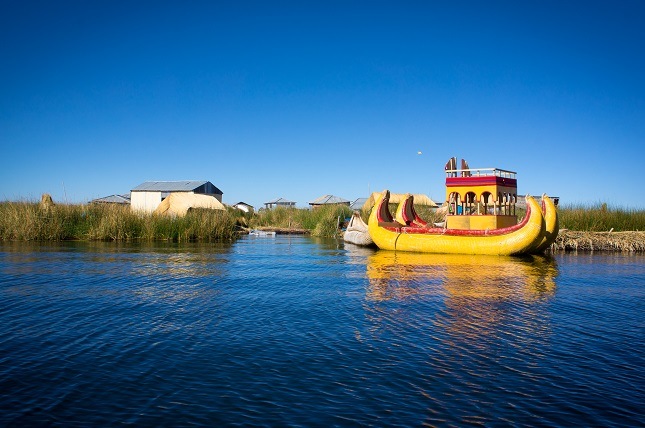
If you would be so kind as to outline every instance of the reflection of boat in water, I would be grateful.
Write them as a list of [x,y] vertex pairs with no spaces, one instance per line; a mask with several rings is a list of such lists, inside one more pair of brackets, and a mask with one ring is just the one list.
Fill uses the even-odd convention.
[[517,298],[523,300],[530,300],[554,294],[557,268],[553,260],[543,256],[503,257],[482,255],[440,254],[428,254],[405,252],[377,251],[367,258],[367,276],[370,282],[369,298],[376,300],[385,300],[425,294],[444,295],[454,298],[473,299],[500,299]]
[[366,272],[369,282],[366,292],[366,318],[370,324],[369,336],[363,333],[362,340],[367,337],[394,338],[402,332],[412,335],[427,336],[438,345],[427,352],[438,361],[480,361],[480,352],[487,358],[497,358],[508,351],[513,356],[533,356],[549,348],[551,331],[550,311],[548,302],[555,294],[558,271],[554,260],[543,256],[506,257],[481,255],[435,254],[384,251],[378,250],[367,261]]
[[461,170],[456,170],[456,161],[453,157],[446,167],[446,200],[448,213],[442,227],[435,227],[419,217],[414,210],[413,199],[410,195],[400,203],[394,218],[389,209],[389,190],[382,192],[371,213],[368,225],[369,234],[380,249],[432,253],[502,255],[516,255],[542,252],[554,242],[558,232],[557,208],[551,199],[544,195],[542,208],[532,196],[526,196],[526,214],[518,224],[516,214],[517,188],[516,173],[496,168],[470,169],[463,160]]
[[354,212],[344,233],[343,236],[344,241],[355,245],[366,246],[373,245],[374,243],[369,233],[367,224],[362,219],[359,212]]

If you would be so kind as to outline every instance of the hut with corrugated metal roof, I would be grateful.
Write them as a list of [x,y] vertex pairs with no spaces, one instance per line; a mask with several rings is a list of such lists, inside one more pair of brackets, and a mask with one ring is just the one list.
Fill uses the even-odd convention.
[[154,212],[164,199],[173,193],[196,194],[213,196],[221,204],[223,192],[215,186],[209,181],[149,181],[141,184],[131,190],[131,207],[133,211]]
[[266,209],[270,209],[278,207],[295,208],[295,206],[296,202],[287,200],[287,199],[281,197],[264,203]]
[[349,206],[351,202],[350,201],[337,196],[331,195],[323,195],[315,200],[308,203],[312,207],[310,208],[315,208],[323,206],[336,205],[340,205]]
[[350,209],[351,209],[355,211],[360,211],[368,200],[368,198],[357,198],[357,199],[353,201],[350,205]]
[[104,197],[91,200],[90,203],[95,204],[108,204],[125,205],[129,205],[131,202],[129,194],[124,194],[122,195],[112,195]]

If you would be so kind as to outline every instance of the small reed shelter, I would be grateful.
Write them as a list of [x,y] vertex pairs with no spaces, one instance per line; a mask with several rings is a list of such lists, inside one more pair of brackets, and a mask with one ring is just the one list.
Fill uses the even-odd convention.
[[446,228],[451,229],[476,230],[497,229],[517,225],[516,207],[517,199],[517,172],[496,168],[470,168],[465,160],[461,159],[461,168],[457,168],[457,160],[453,156],[445,166],[446,201],[448,205],[448,214],[446,218]]

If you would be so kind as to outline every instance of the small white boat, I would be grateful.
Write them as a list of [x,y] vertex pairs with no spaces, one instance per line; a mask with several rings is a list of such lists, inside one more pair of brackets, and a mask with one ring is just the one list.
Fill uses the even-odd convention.
[[367,224],[362,219],[359,212],[354,212],[343,235],[344,241],[353,244],[363,246],[369,246],[374,244],[374,243],[369,233]]
[[275,237],[276,233],[275,231],[266,231],[256,230],[254,229],[249,231],[249,236],[268,237]]

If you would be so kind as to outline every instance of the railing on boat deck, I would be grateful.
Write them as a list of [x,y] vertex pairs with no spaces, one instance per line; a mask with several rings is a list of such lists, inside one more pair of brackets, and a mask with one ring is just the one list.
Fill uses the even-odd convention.
[[472,177],[493,176],[516,179],[516,172],[497,168],[470,168],[468,169],[454,169],[445,171],[447,177]]

